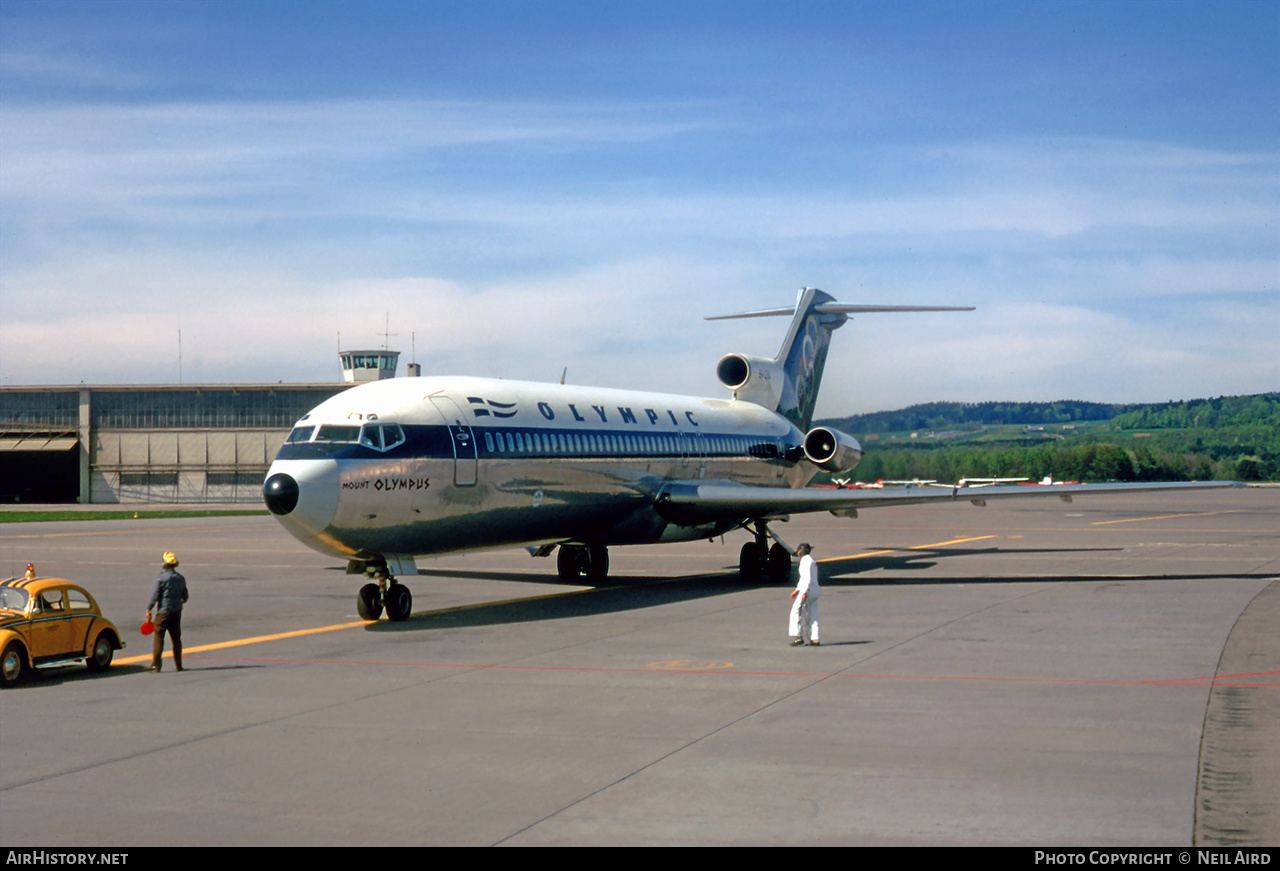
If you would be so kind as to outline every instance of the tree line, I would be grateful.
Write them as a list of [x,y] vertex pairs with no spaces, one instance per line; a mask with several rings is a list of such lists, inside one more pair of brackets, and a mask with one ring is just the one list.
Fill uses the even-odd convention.
[[[867,454],[852,476],[857,481],[916,478],[952,482],[962,477],[1025,477],[1038,480],[1051,475],[1055,480],[1110,481],[1195,480],[1222,479],[1261,481],[1280,479],[1280,392],[1141,405],[1113,405],[1075,401],[1047,403],[928,403],[901,410],[823,421],[861,439]],[[943,431],[979,434],[986,427],[1003,425],[1042,426],[1051,431],[1035,437],[1033,445],[1016,438],[984,444],[966,439],[927,439],[889,445],[878,436],[894,432]],[[1085,427],[1066,426],[1089,421]]]
[[972,428],[976,426],[1069,424],[1087,421],[1108,421],[1123,413],[1143,409],[1142,405],[1121,405],[1068,400],[1047,403],[1007,402],[962,403],[954,402],[938,402],[913,405],[900,410],[879,412],[836,419],[826,422],[850,434]]

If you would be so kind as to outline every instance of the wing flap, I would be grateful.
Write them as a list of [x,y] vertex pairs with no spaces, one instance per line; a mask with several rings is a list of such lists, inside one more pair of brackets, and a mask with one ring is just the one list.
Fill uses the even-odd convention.
[[1057,497],[1067,501],[1076,496],[1141,493],[1145,492],[1218,489],[1244,486],[1235,481],[1123,483],[1052,485],[1004,485],[973,487],[936,487],[905,489],[792,489],[751,486],[725,481],[701,482],[687,481],[668,484],[657,494],[656,505],[658,512],[670,521],[689,524],[718,520],[743,519],[823,511],[844,512],[868,508],[927,503],[969,501],[979,505],[991,499]]

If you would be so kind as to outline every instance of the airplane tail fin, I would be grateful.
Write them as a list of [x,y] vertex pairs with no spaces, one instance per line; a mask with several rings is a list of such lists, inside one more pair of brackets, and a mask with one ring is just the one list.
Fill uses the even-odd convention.
[[862,313],[938,311],[971,311],[973,307],[897,306],[840,304],[830,295],[817,288],[802,288],[794,307],[710,317],[706,320],[793,315],[789,330],[776,357],[769,361],[732,354],[722,359],[717,371],[722,383],[735,390],[735,396],[766,405],[785,417],[804,432],[810,427],[832,333],[846,322],[849,314]]
[[800,293],[791,325],[774,361],[782,367],[783,376],[782,393],[776,410],[805,432],[810,426],[831,339],[832,332],[846,322],[848,316],[842,312],[817,312],[818,305],[834,302],[834,297],[816,288],[805,288]]

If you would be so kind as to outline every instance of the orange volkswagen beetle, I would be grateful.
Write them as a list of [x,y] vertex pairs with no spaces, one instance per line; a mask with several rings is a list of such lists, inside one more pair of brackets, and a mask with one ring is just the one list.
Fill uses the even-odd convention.
[[27,576],[0,582],[0,682],[5,688],[18,683],[34,667],[65,664],[83,659],[90,671],[99,672],[110,667],[115,651],[126,647],[117,627],[103,616],[94,598],[81,587],[63,579],[35,577],[30,567]]

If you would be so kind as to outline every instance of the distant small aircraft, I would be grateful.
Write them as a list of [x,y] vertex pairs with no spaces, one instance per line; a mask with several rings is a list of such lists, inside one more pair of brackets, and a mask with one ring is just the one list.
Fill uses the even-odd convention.
[[365,619],[405,620],[411,612],[412,594],[399,578],[417,575],[416,556],[525,545],[536,557],[557,553],[558,572],[563,581],[598,583],[608,576],[608,546],[710,539],[741,528],[751,535],[738,556],[743,578],[786,580],[793,552],[769,526],[789,514],[822,511],[853,518],[861,508],[964,499],[979,505],[992,498],[1218,487],[1228,483],[1111,484],[1046,488],[991,485],[978,498],[961,486],[831,490],[805,487],[819,471],[843,475],[863,457],[858,440],[831,427],[810,425],[832,333],[856,313],[973,310],[963,307],[840,304],[819,289],[803,288],[795,306],[722,317],[792,316],[789,332],[773,360],[729,353],[717,364],[718,379],[734,393],[729,400],[557,384],[446,376],[394,378],[353,387],[318,405],[295,425],[269,471],[263,490],[265,504],[291,534],[320,552],[348,560],[348,572],[368,576],[358,595],[357,612]]

